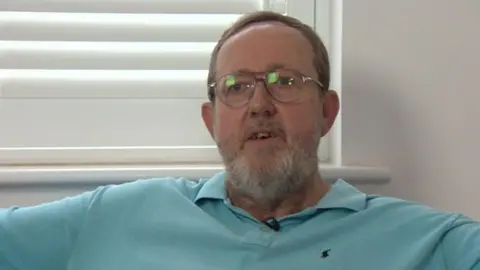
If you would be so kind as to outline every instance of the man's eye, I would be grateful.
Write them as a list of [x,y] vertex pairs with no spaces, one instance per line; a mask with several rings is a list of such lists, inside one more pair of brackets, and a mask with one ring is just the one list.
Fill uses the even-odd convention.
[[237,84],[233,84],[227,87],[228,92],[241,92],[247,89],[248,88],[248,84],[236,83]]
[[295,83],[295,79],[291,77],[279,77],[276,83],[276,84],[284,86],[293,86]]

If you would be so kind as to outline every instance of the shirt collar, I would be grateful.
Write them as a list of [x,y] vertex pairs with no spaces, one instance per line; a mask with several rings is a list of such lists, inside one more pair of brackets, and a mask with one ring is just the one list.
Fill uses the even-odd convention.
[[[327,209],[342,208],[356,211],[360,211],[366,209],[367,195],[360,191],[350,184],[341,179],[337,179],[332,185],[330,190],[314,207],[318,209]],[[201,199],[213,199],[224,200],[226,199],[225,184],[225,171],[216,174],[210,179],[206,181],[202,188],[199,191],[195,199],[195,203]]]
[[205,182],[205,183],[201,188],[195,198],[195,204],[198,200],[203,199],[215,199],[224,200],[226,199],[225,184],[225,179],[226,173],[227,172],[223,171],[216,174],[211,178]]
[[356,188],[342,179],[337,179],[333,184],[329,192],[317,203],[316,208],[319,209],[327,209],[342,208],[352,210],[357,212],[365,209],[367,201],[367,195]]

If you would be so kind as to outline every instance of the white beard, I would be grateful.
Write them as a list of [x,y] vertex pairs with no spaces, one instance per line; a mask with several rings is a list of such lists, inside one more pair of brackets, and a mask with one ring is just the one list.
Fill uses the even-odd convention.
[[262,166],[256,166],[246,155],[241,155],[237,152],[233,153],[227,148],[228,141],[223,145],[219,145],[219,150],[225,164],[230,188],[239,196],[246,197],[253,201],[260,207],[266,209],[272,209],[288,197],[305,189],[311,180],[312,174],[317,173],[318,167],[318,159],[317,152],[319,139],[314,139],[308,143],[310,151],[303,151],[298,144],[293,147],[287,147],[284,149],[277,149],[268,153],[261,153],[269,155],[268,161],[262,161]]

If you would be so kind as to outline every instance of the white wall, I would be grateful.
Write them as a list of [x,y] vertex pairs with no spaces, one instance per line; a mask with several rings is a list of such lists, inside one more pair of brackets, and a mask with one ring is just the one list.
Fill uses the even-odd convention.
[[365,191],[390,195],[417,201],[445,210],[463,212],[480,220],[480,141],[480,9],[480,0],[401,0],[344,0],[343,77],[343,157],[346,164],[376,165],[381,164],[390,165],[393,173],[392,182],[385,186],[360,187]]

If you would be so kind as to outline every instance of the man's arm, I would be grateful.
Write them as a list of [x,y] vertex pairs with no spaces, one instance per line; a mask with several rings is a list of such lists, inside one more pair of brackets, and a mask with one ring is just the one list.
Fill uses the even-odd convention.
[[29,207],[13,207],[5,209],[0,209],[0,269],[5,270],[61,270],[66,269],[70,253],[75,244],[76,239],[82,226],[83,221],[96,192],[88,192],[78,196],[65,199],[50,203]]
[[452,224],[451,228],[444,238],[441,244],[442,246],[445,263],[447,269],[458,270],[480,270],[480,223],[462,215],[460,215]]

